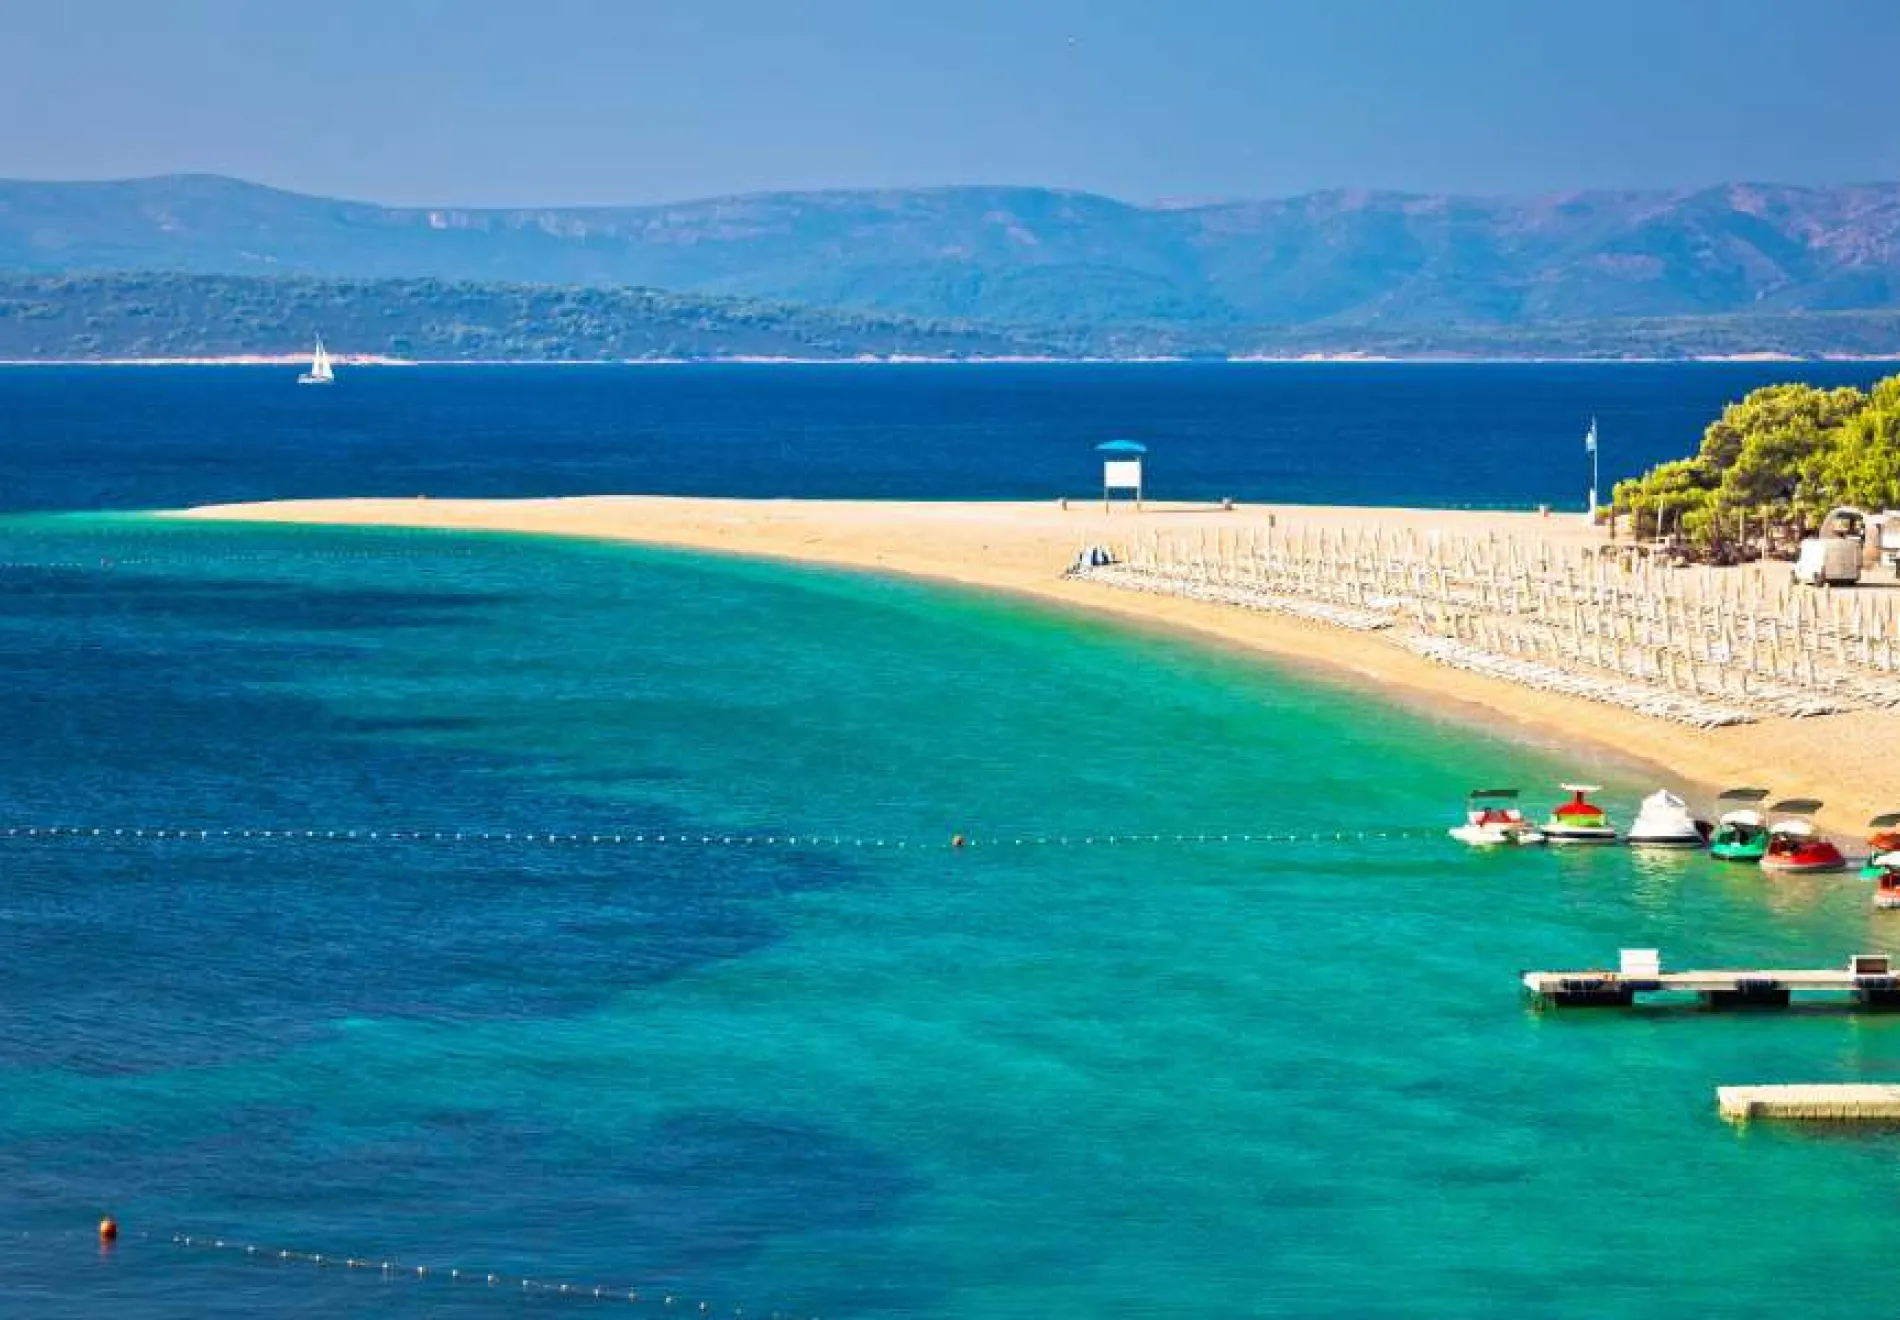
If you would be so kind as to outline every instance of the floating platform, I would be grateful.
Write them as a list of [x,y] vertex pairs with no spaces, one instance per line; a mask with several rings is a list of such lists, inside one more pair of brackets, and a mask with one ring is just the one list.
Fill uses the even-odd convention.
[[1900,1121],[1900,1084],[1795,1084],[1779,1085],[1724,1086],[1717,1089],[1718,1107],[1722,1119],[1743,1123],[1754,1118],[1832,1121]]
[[1631,1007],[1641,998],[1692,995],[1710,1007],[1784,1007],[1798,994],[1878,1009],[1900,1009],[1900,981],[1888,955],[1856,954],[1840,969],[1755,969],[1664,971],[1656,950],[1623,950],[1618,970],[1536,971],[1522,974],[1522,985],[1541,1004],[1563,1007]]

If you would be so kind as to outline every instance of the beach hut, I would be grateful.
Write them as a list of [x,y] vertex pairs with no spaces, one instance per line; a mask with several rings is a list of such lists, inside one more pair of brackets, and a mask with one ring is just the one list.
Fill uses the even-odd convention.
[[1107,512],[1113,491],[1133,491],[1137,510],[1141,507],[1143,496],[1143,460],[1148,451],[1146,446],[1136,441],[1124,439],[1116,439],[1097,445],[1095,450],[1103,456],[1104,507]]

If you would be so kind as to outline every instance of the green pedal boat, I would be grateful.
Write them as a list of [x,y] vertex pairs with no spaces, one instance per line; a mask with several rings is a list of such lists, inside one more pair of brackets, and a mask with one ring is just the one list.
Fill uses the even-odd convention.
[[1710,842],[1710,855],[1719,860],[1747,863],[1759,863],[1767,852],[1769,837],[1767,822],[1756,806],[1770,795],[1768,789],[1754,787],[1728,789],[1717,797],[1718,820]]
[[[1877,816],[1870,821],[1868,843],[1870,854],[1860,871],[1860,877],[1865,880],[1879,882],[1894,879],[1893,873],[1900,868],[1892,859],[1900,858],[1900,811]],[[1900,902],[1880,904],[1891,907],[1900,906]]]

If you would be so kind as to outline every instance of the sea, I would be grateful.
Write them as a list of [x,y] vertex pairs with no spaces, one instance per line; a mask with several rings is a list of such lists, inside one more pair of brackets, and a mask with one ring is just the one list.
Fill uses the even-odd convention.
[[1885,1250],[1900,1192],[1894,1130],[1724,1125],[1718,1084],[1900,1077],[1900,1019],[1842,1013],[1538,1012],[1521,998],[1521,969],[1612,964],[1620,947],[1658,948],[1671,964],[1833,965],[1900,939],[1851,878],[1775,880],[1703,859],[1598,850],[1477,855],[1444,838],[1472,785],[1519,784],[1535,808],[1585,774],[1626,814],[1660,772],[1453,709],[1416,708],[1315,673],[1049,607],[864,574],[521,536],[168,523],[143,511],[220,500],[339,494],[548,495],[585,492],[1040,499],[1089,493],[1101,439],[1147,442],[1155,497],[1576,507],[1589,477],[1581,436],[1598,419],[1604,482],[1688,450],[1723,402],[1777,378],[1866,384],[1879,368],[1799,365],[347,368],[327,391],[266,367],[0,370],[0,1314],[69,1317],[648,1315],[653,1317],[1542,1316],[1864,1316],[1892,1300]]

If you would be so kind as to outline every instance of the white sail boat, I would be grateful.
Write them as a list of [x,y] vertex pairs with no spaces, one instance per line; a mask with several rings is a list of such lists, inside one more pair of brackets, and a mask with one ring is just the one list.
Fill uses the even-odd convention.
[[316,342],[311,368],[298,377],[298,384],[328,384],[333,382],[334,376],[330,358],[319,337]]

